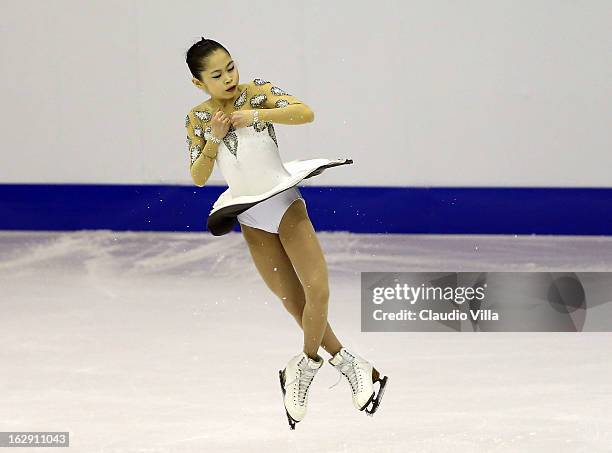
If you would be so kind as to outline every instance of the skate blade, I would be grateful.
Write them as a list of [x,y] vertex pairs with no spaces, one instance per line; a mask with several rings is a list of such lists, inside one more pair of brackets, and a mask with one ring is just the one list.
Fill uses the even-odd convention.
[[385,388],[388,378],[386,375],[384,378],[378,380],[380,384],[378,393],[377,394],[373,401],[372,407],[370,409],[366,409],[366,412],[368,416],[373,416],[376,411],[377,411],[383,396]]
[[[283,397],[283,407],[284,405],[284,399],[286,391],[285,388],[284,384],[283,371],[279,369],[279,377],[281,389]],[[291,417],[286,408],[285,409],[286,414],[288,421],[290,430],[295,430],[295,425],[299,422],[295,420]]]

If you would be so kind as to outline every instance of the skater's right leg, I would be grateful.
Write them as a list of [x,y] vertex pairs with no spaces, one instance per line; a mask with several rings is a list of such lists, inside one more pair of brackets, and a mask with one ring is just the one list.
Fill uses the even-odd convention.
[[[267,286],[282,302],[284,306],[302,329],[303,314],[306,302],[304,290],[291,262],[284,249],[278,235],[256,228],[241,224],[241,229],[255,265]],[[328,322],[320,345],[333,357],[343,346],[335,335]]]
[[326,261],[315,231],[307,212],[303,199],[299,199],[290,205],[283,215],[278,230],[279,238],[304,290],[306,302],[303,312],[302,323],[304,334],[304,351],[313,358],[322,344],[323,337],[328,324],[327,319],[329,295],[328,273]]
[[[365,359],[343,347],[338,354],[328,361],[342,375],[347,379],[352,391],[353,403],[356,408],[360,410],[365,410],[368,415],[373,415],[378,408],[388,379],[388,377],[382,377],[378,371]],[[378,392],[374,392],[374,384],[379,381],[379,387]],[[330,387],[334,387],[341,379],[340,377],[338,382]]]

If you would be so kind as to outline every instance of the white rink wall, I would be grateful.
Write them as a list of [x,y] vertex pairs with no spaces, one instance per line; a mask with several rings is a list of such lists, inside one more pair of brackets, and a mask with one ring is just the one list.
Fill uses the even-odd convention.
[[[356,162],[350,172],[328,172],[307,183],[319,185],[466,186],[603,186],[609,184],[612,142],[609,125],[612,118],[611,1],[563,1],[388,1],[373,9],[372,3],[344,1],[303,3],[272,1],[222,3],[209,1],[153,2],[138,0],[23,2],[5,0],[2,4],[3,26],[0,31],[2,59],[4,145],[0,151],[0,181],[7,183],[73,183],[190,184],[184,129],[185,111],[208,97],[191,84],[184,52],[202,35],[220,41],[234,54],[243,82],[256,77],[267,78],[303,100],[315,110],[316,122],[298,127],[277,126],[283,160],[316,157],[351,157]],[[216,168],[210,183],[224,183]]]

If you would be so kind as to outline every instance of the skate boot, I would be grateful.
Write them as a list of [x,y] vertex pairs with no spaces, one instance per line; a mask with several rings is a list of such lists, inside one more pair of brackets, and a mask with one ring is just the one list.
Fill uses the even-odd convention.
[[[365,410],[368,415],[372,416],[377,410],[383,395],[385,386],[388,378],[386,376],[381,379],[379,372],[367,361],[343,347],[335,356],[329,359],[329,363],[344,376],[346,377],[351,387],[354,406],[361,411]],[[374,384],[379,381],[379,388],[376,394],[374,390]],[[339,383],[343,376],[340,376],[338,381],[330,387],[330,389]],[[371,408],[366,407],[372,403]]]
[[318,370],[320,369],[324,362],[323,358],[317,355],[317,360],[313,360],[303,352],[290,360],[284,370],[279,370],[280,383],[285,407],[290,429],[295,429],[295,424],[303,419],[306,415],[308,398],[308,391],[311,383]]

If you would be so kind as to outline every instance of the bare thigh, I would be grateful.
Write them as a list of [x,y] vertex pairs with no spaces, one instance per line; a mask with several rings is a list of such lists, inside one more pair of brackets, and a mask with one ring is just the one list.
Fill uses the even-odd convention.
[[304,299],[303,288],[290,260],[284,249],[278,235],[256,228],[240,224],[241,229],[248,246],[251,256],[256,267],[269,289],[282,300],[288,310],[293,313]]

